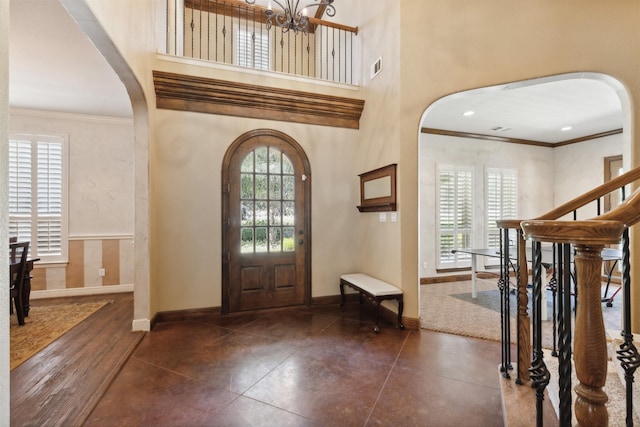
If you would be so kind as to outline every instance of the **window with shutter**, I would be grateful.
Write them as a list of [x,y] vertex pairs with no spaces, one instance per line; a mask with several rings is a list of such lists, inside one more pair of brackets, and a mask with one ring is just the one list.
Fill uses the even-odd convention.
[[30,257],[39,258],[44,262],[61,262],[67,260],[67,235],[66,218],[67,190],[66,163],[67,141],[66,137],[22,134],[12,134],[9,141],[9,235],[17,237],[19,241],[30,241]]
[[270,70],[269,41],[268,33],[263,34],[239,28],[236,33],[235,64],[246,67],[263,70]]
[[471,248],[473,235],[472,229],[473,209],[473,168],[468,166],[462,166],[440,165],[438,169],[438,219],[437,223],[439,240],[438,255],[438,268],[457,268],[470,266],[470,255],[462,253],[452,253],[454,249]]
[[491,248],[500,248],[500,230],[497,226],[496,221],[502,219],[513,219],[517,218],[517,170],[513,169],[486,168],[486,194],[485,198],[486,202],[486,247]]

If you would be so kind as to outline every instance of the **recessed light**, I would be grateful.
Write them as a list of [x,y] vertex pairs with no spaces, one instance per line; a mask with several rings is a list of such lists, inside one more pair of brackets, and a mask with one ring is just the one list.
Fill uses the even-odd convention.
[[466,116],[471,116],[475,114],[475,112],[470,110],[468,111],[466,111],[461,115]]
[[566,127],[562,127],[561,130],[562,131],[567,131],[572,130],[572,126],[564,126]]

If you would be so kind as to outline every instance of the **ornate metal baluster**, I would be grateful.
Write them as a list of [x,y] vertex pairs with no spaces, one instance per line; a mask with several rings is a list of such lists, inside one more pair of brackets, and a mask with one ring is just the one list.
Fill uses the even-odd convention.
[[337,81],[341,82],[342,80],[342,74],[341,53],[342,43],[341,38],[342,32],[340,29],[338,32],[338,77]]
[[625,374],[624,376],[626,391],[626,426],[633,426],[633,386],[635,370],[640,366],[640,357],[636,348],[633,342],[633,335],[631,332],[631,310],[630,305],[631,297],[629,235],[629,229],[625,228],[622,239],[622,276],[623,298],[623,329],[621,334],[624,340],[617,352],[617,357],[620,362]]
[[511,265],[510,261],[509,240],[509,229],[506,229],[505,238],[505,275],[504,292],[505,332],[506,354],[507,352],[508,369],[512,371],[513,367],[511,361],[511,328],[510,305],[510,273],[509,266]]
[[532,245],[533,294],[533,328],[534,356],[530,370],[532,383],[531,386],[536,389],[536,426],[543,427],[543,411],[544,391],[548,384],[550,379],[550,375],[543,357],[542,342],[541,338],[542,330],[541,325],[542,297],[541,293],[542,289],[542,280],[541,273],[542,269],[541,258],[541,243],[535,240]]
[[220,9],[218,9],[218,0],[216,0],[216,4],[215,25],[215,61],[218,61],[218,20],[219,14],[216,12]]
[[501,337],[501,341],[502,345],[501,352],[502,359],[500,369],[504,378],[510,378],[509,370],[512,369],[510,358],[510,336],[507,332],[507,326],[509,322],[509,314],[505,312],[505,298],[508,299],[509,264],[508,259],[508,229],[502,228],[500,235],[500,246],[502,250],[502,254],[500,258],[500,277],[498,283],[498,287],[500,291]]
[[349,54],[350,65],[349,70],[349,83],[353,84],[353,33],[351,33],[351,42],[349,46],[350,47]]
[[336,54],[335,45],[335,28],[332,28],[332,53],[331,51],[332,59],[332,80],[335,81],[335,58]]
[[203,12],[202,5],[203,7],[202,2],[200,2],[199,19],[199,58],[202,59],[202,46],[203,42],[202,35],[202,16]]
[[572,413],[571,403],[572,399],[571,390],[571,373],[572,369],[571,362],[572,354],[571,345],[572,341],[571,326],[572,309],[571,308],[571,277],[570,273],[571,253],[571,244],[557,244],[558,250],[558,261],[561,268],[559,272],[558,325],[559,332],[558,336],[559,344],[558,366],[559,380],[559,421],[561,426],[567,426],[571,425]]
[[552,244],[553,250],[552,276],[549,282],[549,288],[552,293],[552,321],[553,325],[552,328],[553,338],[552,351],[551,355],[554,357],[558,357],[557,346],[557,321],[562,310],[562,302],[560,297],[559,299],[559,290],[561,286],[562,274],[561,248],[561,244]]

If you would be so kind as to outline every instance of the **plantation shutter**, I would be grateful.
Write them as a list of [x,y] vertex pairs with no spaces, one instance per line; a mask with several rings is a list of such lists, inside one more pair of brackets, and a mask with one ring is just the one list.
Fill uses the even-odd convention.
[[66,138],[56,136],[22,135],[11,135],[9,143],[9,235],[17,237],[18,241],[31,241],[30,256],[47,262],[65,261],[67,240],[65,219],[66,205],[66,167],[64,163],[66,154]]
[[37,207],[38,211],[37,234],[37,247],[39,256],[56,255],[62,255],[62,193],[63,189],[62,150],[62,144],[54,142],[37,142]]
[[236,39],[236,64],[241,66],[264,70],[269,70],[269,39],[267,34],[256,34],[253,32],[241,29],[238,29]]
[[472,230],[473,208],[473,172],[471,167],[457,166],[447,166],[441,165],[439,169],[438,184],[438,204],[439,268],[454,268],[469,265],[469,254],[451,253],[453,249],[471,248],[473,235]]
[[513,219],[517,218],[517,171],[513,169],[508,169],[488,168],[486,174],[486,228],[487,232],[486,237],[487,247],[492,248],[500,248],[500,230],[497,226],[496,221],[503,219]]
[[18,237],[18,241],[26,241],[31,240],[31,236],[32,222],[31,218],[32,210],[32,177],[31,169],[32,165],[31,146],[31,141],[27,140],[12,140],[9,144],[9,214],[10,218],[9,225],[9,235]]

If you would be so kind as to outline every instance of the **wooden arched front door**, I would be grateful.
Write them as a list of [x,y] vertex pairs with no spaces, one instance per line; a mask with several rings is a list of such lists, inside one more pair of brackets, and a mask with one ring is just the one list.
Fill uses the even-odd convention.
[[243,134],[234,142],[225,155],[222,171],[222,198],[223,260],[222,313],[310,304],[310,285],[310,168],[305,153],[295,140],[276,130],[260,129]]

